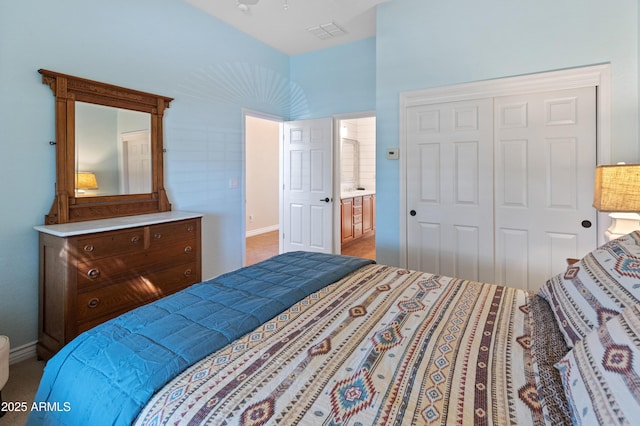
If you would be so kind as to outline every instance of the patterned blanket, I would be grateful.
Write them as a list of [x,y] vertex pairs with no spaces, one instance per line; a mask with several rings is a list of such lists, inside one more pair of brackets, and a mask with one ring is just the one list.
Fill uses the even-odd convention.
[[555,372],[548,368],[567,348],[536,352],[536,339],[542,338],[544,345],[555,342],[553,334],[562,339],[558,330],[533,329],[536,323],[529,320],[532,310],[540,311],[539,303],[532,309],[531,300],[538,297],[522,290],[434,275],[381,265],[369,265],[304,299],[257,329],[197,363],[170,382],[152,398],[136,420],[138,425],[234,424],[249,425],[276,424],[334,425],[413,424],[458,424],[491,425],[568,423],[564,401],[554,393]]

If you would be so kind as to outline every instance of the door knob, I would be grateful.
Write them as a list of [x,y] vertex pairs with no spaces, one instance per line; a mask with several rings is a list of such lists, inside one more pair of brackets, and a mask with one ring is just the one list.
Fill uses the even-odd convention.
[[414,210],[412,210],[408,213],[412,216],[416,216],[417,212]]
[[581,223],[582,227],[587,229],[591,227],[592,225],[591,221],[587,220],[583,220]]
[[328,203],[330,202],[330,198],[328,197],[327,197],[323,199],[320,199],[320,201]]

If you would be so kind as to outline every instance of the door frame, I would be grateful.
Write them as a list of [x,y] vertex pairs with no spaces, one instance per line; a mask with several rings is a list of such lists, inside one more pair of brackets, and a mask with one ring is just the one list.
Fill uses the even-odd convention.
[[[333,192],[334,196],[333,211],[333,252],[341,255],[341,171],[342,169],[340,149],[341,138],[340,131],[340,122],[343,120],[349,120],[363,118],[376,117],[376,110],[367,110],[358,112],[338,114],[332,115],[334,132],[333,139]],[[376,143],[377,145],[377,136]]]
[[[275,122],[279,123],[278,148],[279,146],[278,159],[279,163],[278,176],[278,182],[279,188],[282,188],[283,181],[282,149],[282,125],[285,120],[283,117],[261,112],[254,110],[242,108],[241,112],[242,116],[242,180],[241,192],[242,206],[241,217],[243,218],[241,228],[242,266],[246,266],[246,197],[247,193],[246,184],[246,148],[247,144],[246,137],[246,118],[251,117]],[[280,189],[278,203],[279,209],[278,217],[279,227],[282,222],[282,192]],[[281,254],[283,248],[282,233],[279,231],[279,251]]]
[[[375,109],[357,112],[331,115],[334,130],[333,139],[333,185],[332,190],[334,195],[333,210],[333,253],[341,254],[341,229],[339,225],[341,220],[340,199],[340,178],[341,162],[339,146],[340,140],[340,133],[339,124],[341,120],[345,120],[372,117],[376,117]],[[242,172],[243,180],[241,199],[246,200],[246,116],[277,122],[280,124],[279,141],[279,174],[279,188],[283,188],[283,178],[284,174],[282,157],[284,140],[283,125],[288,120],[283,117],[245,108],[242,108]],[[243,219],[241,228],[242,238],[242,265],[246,265],[246,223]],[[283,197],[282,190],[280,190],[278,203],[279,209],[279,224],[283,223]],[[282,233],[279,232],[279,253],[283,252],[283,244]],[[242,208],[241,217],[246,217],[246,202],[242,202]]]
[[[406,109],[413,106],[485,98],[492,98],[509,95],[586,87],[596,87],[596,164],[608,164],[610,160],[611,136],[611,64],[604,64],[541,73],[472,82],[405,92],[400,92],[399,109],[399,134],[400,200],[399,212],[400,242],[399,264],[403,267],[408,266],[407,245],[408,241],[407,200],[407,176],[406,163],[407,133],[405,127]],[[606,222],[606,214],[598,213],[596,227],[599,245],[604,243],[604,230]]]

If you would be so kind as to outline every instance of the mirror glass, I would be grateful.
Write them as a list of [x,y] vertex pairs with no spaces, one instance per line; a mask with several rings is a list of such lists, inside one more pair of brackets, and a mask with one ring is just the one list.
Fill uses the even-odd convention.
[[152,192],[151,122],[151,115],[148,113],[83,102],[75,102],[75,177],[75,196],[82,197],[135,194],[143,194]]
[[341,183],[351,185],[355,189],[359,184],[359,145],[357,140],[342,138],[341,141]]

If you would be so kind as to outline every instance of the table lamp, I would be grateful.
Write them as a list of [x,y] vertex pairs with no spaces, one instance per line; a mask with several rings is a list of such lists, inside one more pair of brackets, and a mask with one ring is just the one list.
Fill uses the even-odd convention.
[[604,234],[609,241],[636,230],[640,230],[640,185],[640,164],[618,164],[596,166],[596,172],[593,207],[602,212],[610,212],[611,225]]

